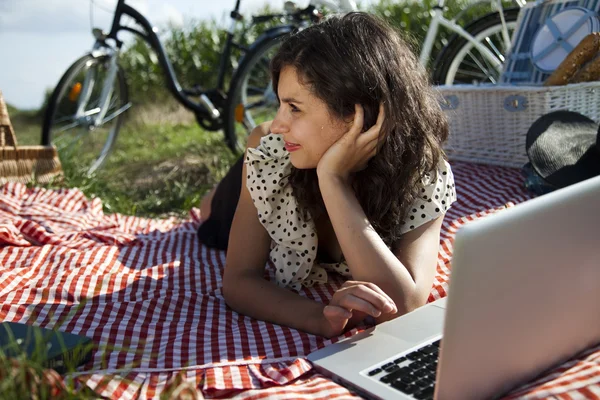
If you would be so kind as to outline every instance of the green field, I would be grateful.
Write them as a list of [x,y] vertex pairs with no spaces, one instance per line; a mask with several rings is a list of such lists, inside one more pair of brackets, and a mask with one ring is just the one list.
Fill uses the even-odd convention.
[[[62,184],[49,187],[78,187],[90,198],[97,197],[102,199],[106,213],[116,212],[131,215],[154,217],[161,217],[174,215],[184,217],[192,207],[198,207],[202,196],[220,179],[224,176],[235,157],[224,144],[222,132],[208,132],[199,127],[191,115],[183,110],[166,106],[169,110],[162,113],[152,110],[136,108],[122,128],[112,153],[102,169],[88,178],[76,164],[82,155],[73,154],[71,158],[61,159],[65,172],[65,180]],[[26,145],[40,144],[41,120],[37,112],[19,111],[10,107],[9,111],[19,144]]]

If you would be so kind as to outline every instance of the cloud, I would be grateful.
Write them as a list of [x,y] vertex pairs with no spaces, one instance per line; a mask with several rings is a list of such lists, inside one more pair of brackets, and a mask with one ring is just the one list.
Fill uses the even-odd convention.
[[[181,12],[176,9],[175,7],[167,3],[163,3],[161,9],[161,15],[164,17],[161,19],[171,25],[181,27],[184,23],[184,18]],[[156,23],[160,25],[161,21],[158,21]]]
[[[91,48],[93,41],[90,31],[90,8],[92,4],[93,26],[108,30],[112,21],[114,10],[118,0],[0,0],[0,49],[2,49],[1,58],[12,61],[1,66],[0,85],[6,100],[20,107],[28,108],[37,107],[42,103],[45,90],[54,87],[60,77],[71,63]],[[126,0],[127,4],[133,7],[146,16],[150,22],[160,28],[170,23],[176,25],[195,19],[215,19],[229,25],[229,12],[235,4],[235,0]],[[258,10],[268,2],[275,8],[281,9],[284,0],[243,0],[242,11],[247,16]],[[309,0],[298,0],[307,4]]]
[[[92,25],[109,31],[113,18],[117,0],[93,0],[89,1],[75,0],[29,0],[25,1],[13,0],[0,0],[0,33],[42,33],[47,34],[77,32],[87,32],[91,31],[90,17],[93,17]],[[137,10],[153,24],[159,26],[170,24],[181,26],[184,20],[183,15],[177,8],[163,0],[128,0],[127,4]]]
[[0,32],[40,32],[47,33],[52,32],[56,33],[89,30],[89,7],[87,2],[74,2],[71,0],[54,0],[50,1],[42,0],[29,0],[25,2],[15,0],[1,1],[2,6],[0,16]]
[[36,108],[41,106],[44,98],[45,91],[54,87],[69,65],[91,48],[92,43],[91,36],[71,33],[58,33],[50,35],[41,35],[37,33],[27,33],[19,32],[15,33],[0,34],[0,47],[7,56],[3,61],[9,60],[12,62],[4,62],[0,76],[0,88],[3,92],[6,101],[18,107],[27,108]]
[[[274,10],[282,10],[284,1],[277,1],[255,0],[249,0],[242,2],[241,10],[243,14],[247,14],[251,15],[257,12],[262,9],[267,5]],[[308,0],[303,0],[296,2],[300,8],[305,2],[307,6],[309,2]]]

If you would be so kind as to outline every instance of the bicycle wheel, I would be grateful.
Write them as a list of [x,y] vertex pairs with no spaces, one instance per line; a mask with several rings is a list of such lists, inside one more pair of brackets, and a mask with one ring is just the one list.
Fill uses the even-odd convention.
[[[458,84],[498,83],[500,72],[493,65],[472,43],[455,33],[441,52],[434,65],[432,74],[434,83],[447,85]],[[499,61],[504,62],[506,53],[508,49],[503,39],[502,32],[503,28],[499,12],[494,12],[474,21],[465,28],[465,30],[494,54]],[[514,32],[519,11],[518,7],[504,10],[504,16],[509,35]]]
[[88,54],[77,60],[65,73],[50,97],[45,113],[42,129],[42,145],[52,144],[56,146],[62,163],[77,170],[83,170],[89,175],[96,171],[106,160],[112,148],[123,120],[122,107],[128,103],[128,92],[124,74],[119,67],[113,85],[108,108],[102,123],[96,126],[94,123],[95,117],[100,111],[99,105],[102,91],[109,67],[108,62],[110,57],[106,56],[95,57]]
[[227,98],[224,127],[225,139],[229,147],[235,152],[242,153],[245,149],[247,137],[251,130],[259,124],[274,118],[278,107],[277,97],[273,90],[270,73],[270,61],[280,46],[280,42],[285,34],[266,39],[252,50],[246,54],[235,74],[232,81]]

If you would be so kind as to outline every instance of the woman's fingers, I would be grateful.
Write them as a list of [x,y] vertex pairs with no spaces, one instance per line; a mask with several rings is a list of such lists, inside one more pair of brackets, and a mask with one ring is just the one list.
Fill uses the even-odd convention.
[[328,305],[324,307],[323,312],[324,316],[329,320],[349,320],[352,316],[352,312],[344,307],[332,305]]
[[364,286],[384,297],[385,299],[391,303],[393,303],[393,300],[388,296],[386,292],[382,290],[379,286],[371,282],[361,281],[356,281],[348,280],[342,284],[342,288],[349,288],[357,286]]
[[365,312],[376,317],[380,315],[374,315],[375,312],[386,313],[393,313],[397,312],[397,307],[391,298],[375,284],[367,282],[354,282],[350,283],[346,282],[341,289],[336,292],[332,301],[335,305],[340,305],[350,310],[355,309]]
[[369,139],[369,142],[373,142],[377,143],[383,123],[385,116],[385,112],[383,104],[380,103],[378,116],[376,122],[364,135],[365,139]]
[[355,109],[354,120],[352,125],[348,133],[352,135],[353,137],[357,138],[361,133],[363,128],[364,122],[364,110],[361,104],[355,104]]
[[381,129],[383,122],[385,118],[385,109],[383,103],[380,103],[378,117],[375,125],[379,128],[377,129]]
[[376,123],[367,130],[363,132],[364,120],[364,107],[360,104],[355,104],[355,112],[353,122],[349,130],[346,135],[346,137],[350,137],[359,143],[368,144],[373,141],[377,142],[382,125],[385,118],[385,113],[383,105],[380,103],[378,117]]
[[339,306],[331,305],[327,305],[323,310],[323,315],[326,321],[325,336],[327,337],[331,337],[339,335],[343,332],[349,321],[353,315],[351,311]]
[[[384,109],[383,104],[380,104],[379,111],[376,123],[372,126],[366,131],[357,136],[357,140],[360,140],[366,146],[376,145],[379,141],[379,137],[382,125],[385,118],[385,113]],[[361,105],[356,104],[355,109],[356,109],[355,118],[355,125],[357,125],[356,122],[358,122],[356,116],[358,116],[358,109],[361,112],[360,119],[361,126],[357,129],[362,129],[362,125],[364,122],[364,111]],[[353,125],[353,130],[355,127]]]
[[379,305],[380,301],[375,301],[371,298],[367,299],[363,298],[360,293],[357,295],[349,293],[340,298],[336,303],[346,309],[360,311],[370,315],[374,317],[378,317],[384,312],[383,308]]
[[329,304],[323,308],[323,315],[327,323],[326,337],[340,334],[347,325],[349,320],[355,315],[362,319],[365,314],[376,318],[385,313],[397,313],[397,308],[389,296],[375,284],[367,282],[347,281],[337,290]]

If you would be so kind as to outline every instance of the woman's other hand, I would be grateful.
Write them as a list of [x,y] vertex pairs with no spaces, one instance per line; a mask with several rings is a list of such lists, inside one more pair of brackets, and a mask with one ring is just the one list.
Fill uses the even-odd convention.
[[317,172],[319,176],[334,176],[346,180],[349,178],[350,174],[365,168],[369,160],[376,154],[378,141],[381,128],[385,115],[384,108],[381,104],[376,124],[363,133],[362,130],[364,123],[364,109],[360,104],[356,104],[353,124],[349,130],[327,150],[320,160],[317,167]]
[[332,337],[339,335],[344,331],[351,318],[357,323],[362,321],[368,314],[376,318],[384,314],[392,314],[397,312],[397,307],[391,298],[381,289],[376,285],[369,282],[347,281],[336,291],[328,305],[324,307],[323,311],[324,323],[323,336]]

